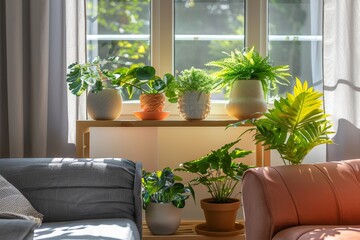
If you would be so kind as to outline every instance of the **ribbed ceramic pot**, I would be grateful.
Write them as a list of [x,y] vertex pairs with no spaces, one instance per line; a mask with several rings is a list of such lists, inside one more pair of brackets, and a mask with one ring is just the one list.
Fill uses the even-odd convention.
[[97,120],[112,120],[116,119],[121,115],[122,105],[122,99],[121,95],[118,90],[106,88],[96,93],[89,92],[87,96],[87,112],[92,119]]
[[162,112],[165,102],[165,98],[164,94],[141,94],[140,97],[140,106],[143,112]]
[[146,208],[145,213],[146,222],[148,227],[152,234],[157,235],[167,235],[174,234],[177,230],[180,224],[181,218],[181,209],[176,207],[171,203],[149,203]]
[[233,231],[235,228],[235,224],[236,220],[237,212],[240,207],[240,201],[237,199],[231,199],[234,201],[227,203],[215,203],[212,198],[207,198],[200,201],[202,210],[203,209],[208,230],[216,232],[216,231],[221,232]]
[[184,119],[189,120],[201,120],[206,118],[210,112],[210,94],[208,94],[196,91],[188,91],[183,94],[184,95],[179,96],[178,101],[178,109],[180,114]]
[[264,96],[264,94],[260,80],[238,80],[234,82],[234,83],[230,92],[229,102],[226,106],[226,110],[229,115],[234,117],[240,120],[242,120],[261,117],[267,109],[267,105]]

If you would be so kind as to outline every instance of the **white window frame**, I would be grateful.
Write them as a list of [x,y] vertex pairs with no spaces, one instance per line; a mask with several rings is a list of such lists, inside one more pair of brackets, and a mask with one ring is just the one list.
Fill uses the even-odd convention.
[[[174,1],[170,0],[151,0],[151,35],[88,35],[86,39],[97,40],[150,40],[151,46],[151,64],[157,70],[157,74],[162,75],[169,72],[174,73],[174,40],[195,40],[199,41],[208,40],[243,40],[244,36],[234,35],[174,35]],[[245,0],[245,42],[245,46],[253,46],[262,56],[266,56],[268,52],[268,40],[273,41],[322,41],[322,36],[286,35],[268,35],[268,0]],[[219,119],[230,118],[225,111],[226,100],[213,100],[212,105],[210,119]],[[132,117],[134,111],[139,111],[139,100],[123,102],[122,117]],[[165,109],[171,112],[173,118],[180,118],[176,104],[166,103]]]

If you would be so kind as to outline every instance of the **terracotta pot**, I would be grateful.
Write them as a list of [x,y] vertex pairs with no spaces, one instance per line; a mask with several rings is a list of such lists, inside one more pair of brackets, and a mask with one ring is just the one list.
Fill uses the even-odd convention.
[[264,94],[260,80],[238,80],[234,82],[234,83],[230,92],[229,102],[226,106],[226,110],[229,115],[241,120],[253,118],[260,118],[267,109],[267,105],[264,96]]
[[180,224],[181,218],[181,209],[176,207],[171,203],[149,203],[146,208],[145,212],[146,220],[147,225],[152,234],[157,235],[165,235],[174,234],[177,230]]
[[231,198],[232,202],[226,203],[215,203],[211,197],[206,199],[202,199],[200,203],[205,215],[206,223],[208,230],[213,231],[225,232],[228,231],[234,231],[235,227],[235,223],[238,209],[240,208],[240,203],[239,199],[232,199]]
[[140,97],[140,106],[143,112],[162,112],[165,102],[165,98],[164,94],[141,94]]
[[89,92],[87,99],[87,112],[92,119],[97,120],[113,120],[119,117],[121,113],[122,107],[122,98],[118,90],[114,89],[104,89],[96,93]]
[[181,96],[179,96],[178,101],[178,107],[180,114],[184,119],[189,120],[201,120],[206,118],[210,112],[210,94],[202,93],[204,92],[192,91],[187,91]]

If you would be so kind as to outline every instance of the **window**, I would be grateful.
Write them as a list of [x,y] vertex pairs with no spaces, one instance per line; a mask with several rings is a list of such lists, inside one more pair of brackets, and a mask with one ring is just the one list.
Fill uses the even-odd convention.
[[[125,66],[129,66],[136,63],[141,63],[146,65],[150,65],[150,0],[136,0],[132,1],[124,0],[87,0],[86,4],[87,18],[87,51],[88,59],[91,60],[98,56],[102,58],[106,58],[110,56],[119,56],[121,64]],[[123,91],[124,100],[128,99],[126,91]]]
[[[222,52],[229,52],[236,48],[250,47],[254,45],[261,54],[268,54],[273,64],[290,65],[293,76],[311,82],[318,90],[322,90],[322,16],[323,0],[172,0],[87,0],[87,24],[88,58],[91,59],[98,55],[103,58],[113,55],[121,56],[122,63],[129,66],[134,63],[150,64],[155,66],[160,76],[166,72],[172,72],[176,75],[183,70],[192,66],[199,68],[205,68],[204,64],[212,60],[220,59],[225,56]],[[272,96],[282,95],[293,87],[291,86],[281,86],[277,92],[271,92]],[[222,95],[217,95],[214,99],[223,99]]]
[[[322,92],[322,16],[323,0],[269,0],[269,24],[268,28],[269,34],[269,55],[272,62],[277,65],[290,65],[290,69],[293,76],[302,80],[306,80],[318,90]],[[278,89],[278,92],[273,92],[272,95],[283,95],[284,93],[293,89],[294,81],[288,86],[283,86]]]
[[229,0],[221,1],[213,0],[197,1],[195,0],[191,1],[175,0],[174,12],[175,50],[174,56],[175,74],[183,70],[193,66],[197,68],[204,68],[204,64],[212,60],[226,57],[222,52],[229,52],[235,48],[243,49],[244,45],[244,0]]

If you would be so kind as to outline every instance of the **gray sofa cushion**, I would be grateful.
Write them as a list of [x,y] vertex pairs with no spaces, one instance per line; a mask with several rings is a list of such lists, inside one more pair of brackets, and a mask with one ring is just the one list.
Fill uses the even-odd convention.
[[70,221],[88,219],[115,218],[127,218],[134,221],[141,234],[141,163],[137,163],[124,159],[93,159],[39,158],[12,158],[10,159],[0,159],[0,173],[11,183],[29,200],[33,207],[44,215],[44,222]]
[[35,230],[34,237],[35,240],[49,240],[82,239],[86,240],[97,239],[97,240],[104,239],[140,240],[140,236],[137,229],[136,224],[132,221],[128,219],[120,219],[114,218],[112,219],[97,219],[83,220],[63,222],[55,222],[43,223],[41,227]]
[[34,230],[37,225],[35,221],[26,220],[18,219],[0,219],[0,239],[9,240],[32,240],[33,238]]

